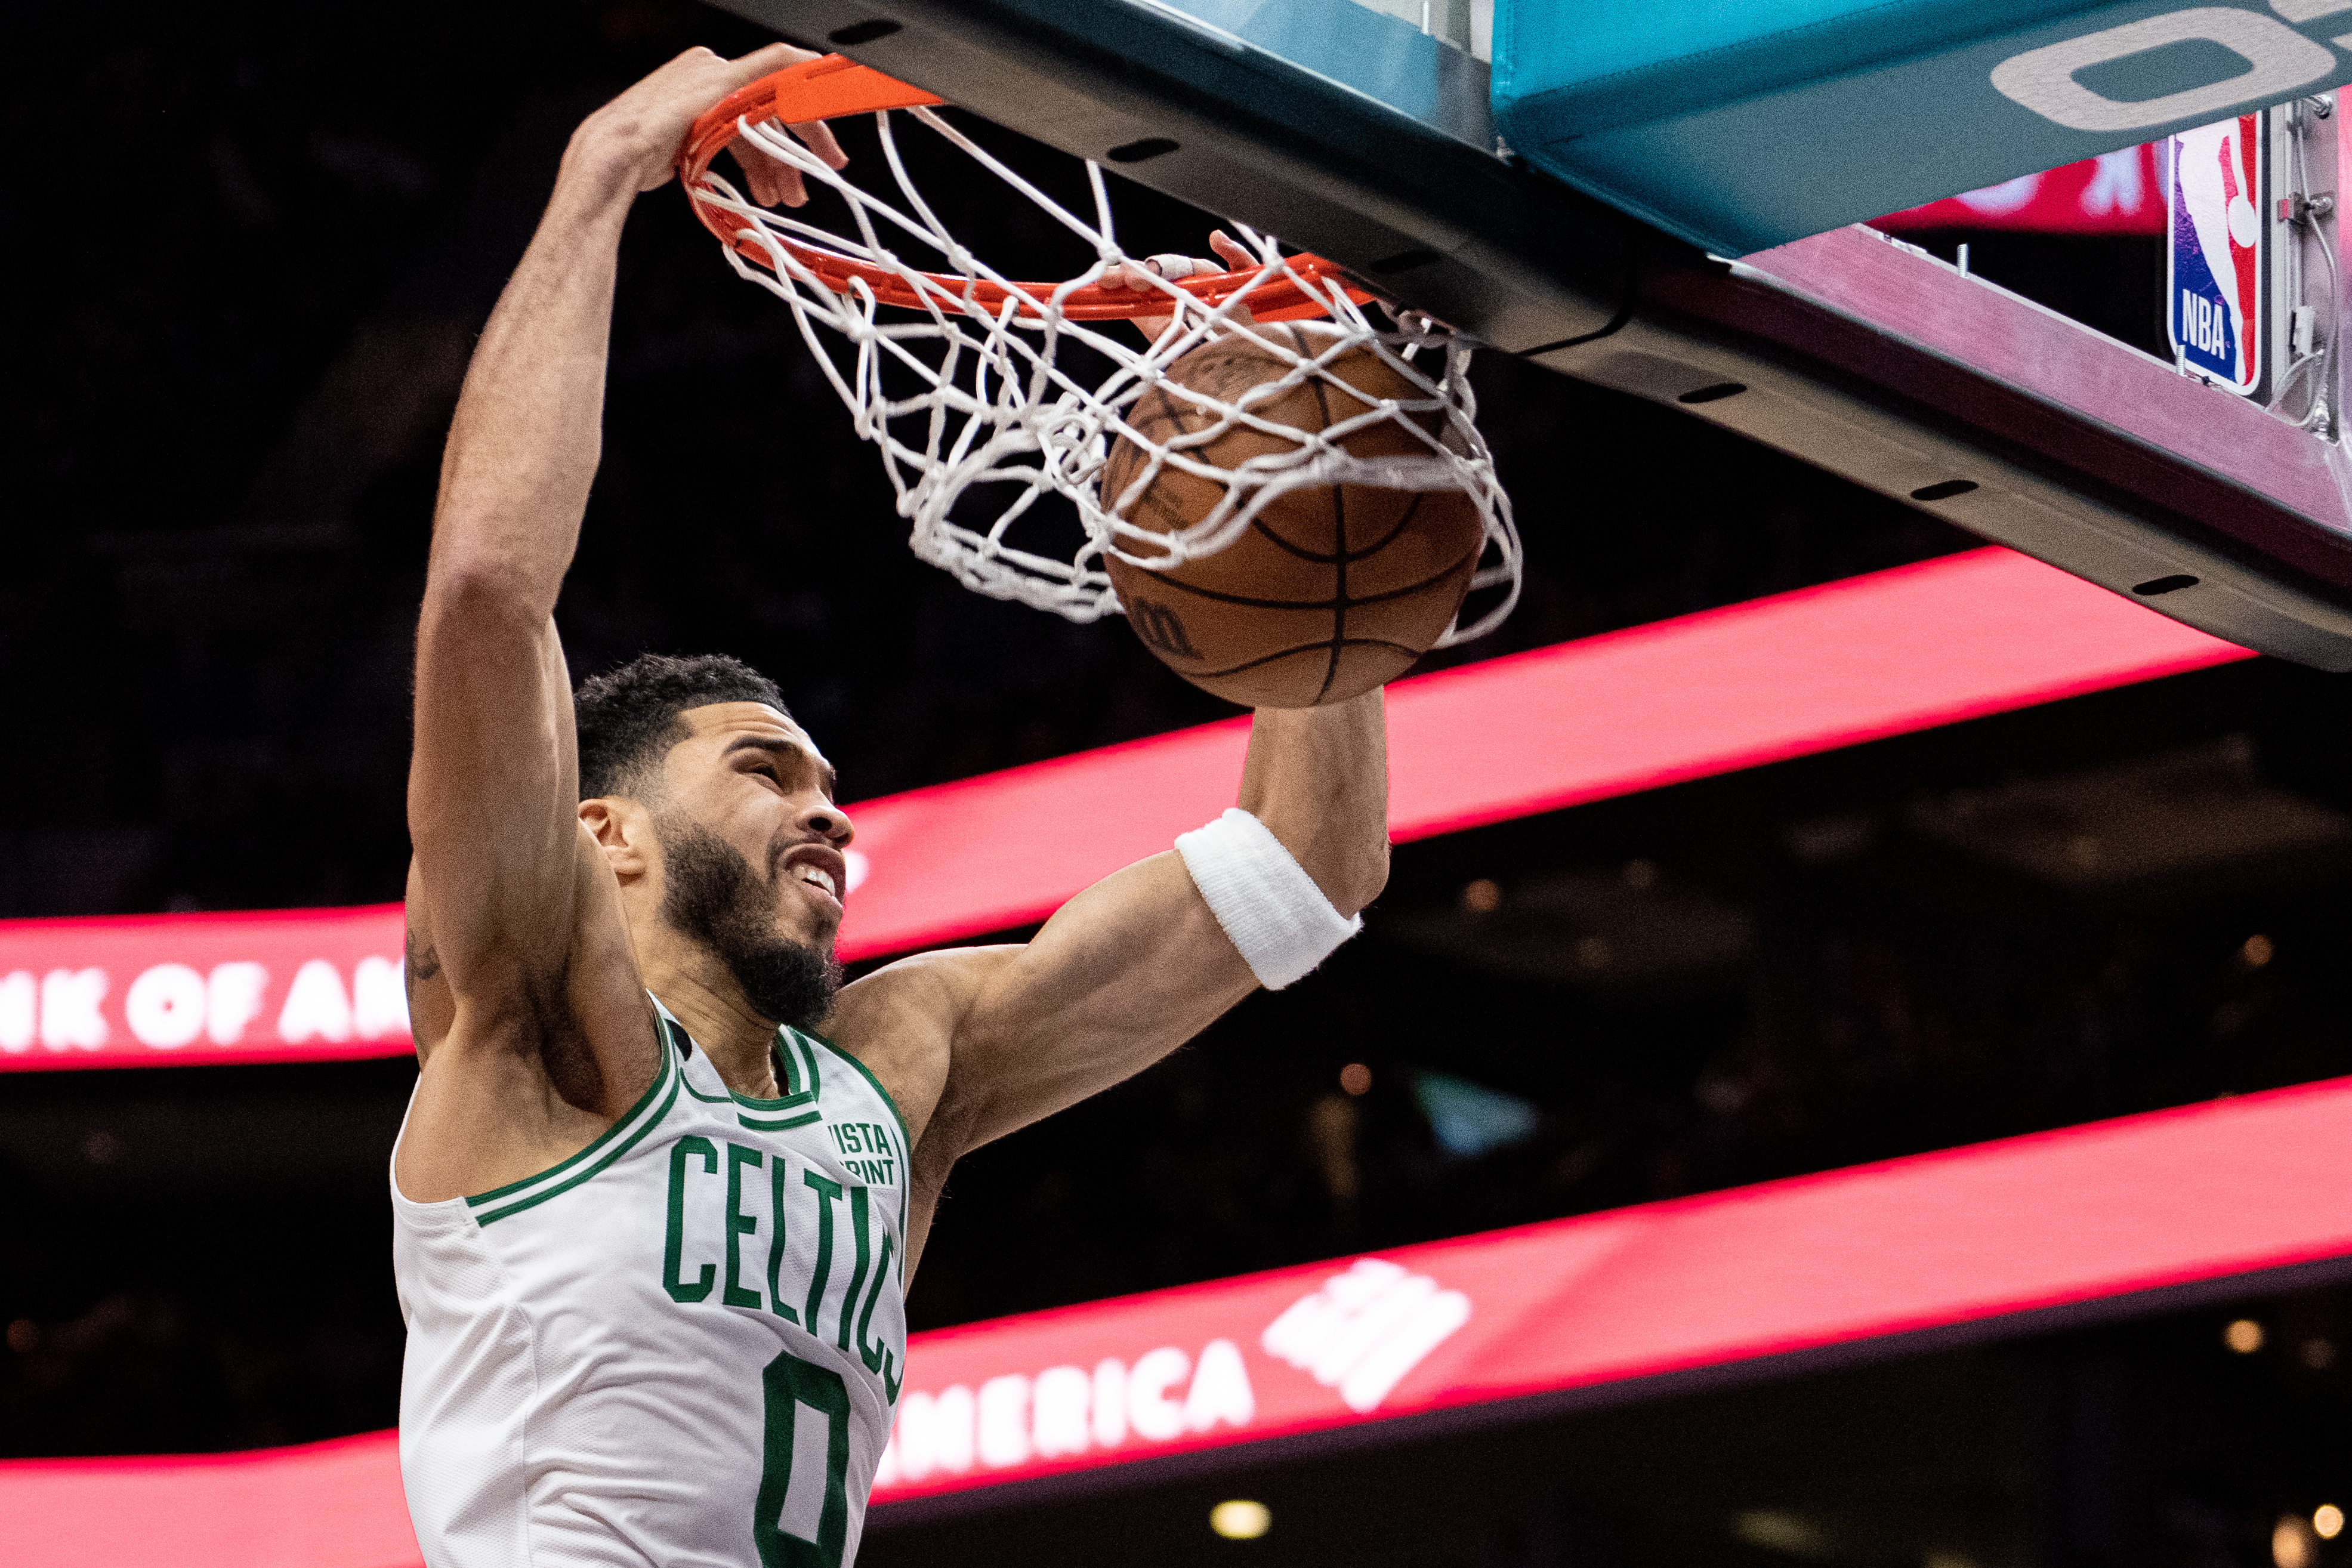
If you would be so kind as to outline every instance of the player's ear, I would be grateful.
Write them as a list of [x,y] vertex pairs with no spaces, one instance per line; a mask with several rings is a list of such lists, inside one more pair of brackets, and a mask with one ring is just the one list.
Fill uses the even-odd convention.
[[657,853],[650,816],[638,802],[624,797],[600,797],[581,802],[578,808],[579,819],[595,839],[618,879],[625,884],[651,871]]

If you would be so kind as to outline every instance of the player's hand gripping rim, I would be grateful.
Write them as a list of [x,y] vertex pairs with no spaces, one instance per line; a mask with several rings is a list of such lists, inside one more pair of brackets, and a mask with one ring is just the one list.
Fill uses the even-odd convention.
[[1263,265],[1262,259],[1221,230],[1216,228],[1209,237],[1210,245],[1219,260],[1171,253],[1154,255],[1140,260],[1129,260],[1106,271],[1098,280],[1100,288],[1111,290],[1154,289],[1153,278],[1178,280],[1199,274],[1256,269]]
[[[1134,289],[1158,291],[1154,278],[1175,281],[1199,274],[1259,269],[1264,259],[1218,228],[1209,236],[1209,243],[1218,259],[1164,253],[1126,262],[1105,272],[1098,282],[1107,290]],[[1135,318],[1134,323],[1149,340],[1157,340],[1174,320],[1172,314]],[[1253,325],[1255,319],[1244,302],[1230,311],[1227,320],[1235,326]]]
[[[613,167],[638,193],[657,188],[673,178],[678,149],[699,117],[730,93],[796,63],[821,57],[781,42],[730,60],[699,46],[683,52],[602,107],[583,124],[566,158],[583,154]],[[809,199],[801,173],[737,139],[729,146],[755,200],[764,205],[801,206]],[[849,160],[824,122],[814,121],[787,128],[828,167],[843,169]]]

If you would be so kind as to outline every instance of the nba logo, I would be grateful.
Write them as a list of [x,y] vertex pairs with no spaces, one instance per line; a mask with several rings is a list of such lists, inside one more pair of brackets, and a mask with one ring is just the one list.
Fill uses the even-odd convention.
[[2268,226],[2263,216],[2263,114],[2250,114],[2174,136],[2168,142],[2168,201],[2170,237],[2168,276],[2169,337],[2180,367],[2243,395],[2255,395],[2263,382],[2263,306]]

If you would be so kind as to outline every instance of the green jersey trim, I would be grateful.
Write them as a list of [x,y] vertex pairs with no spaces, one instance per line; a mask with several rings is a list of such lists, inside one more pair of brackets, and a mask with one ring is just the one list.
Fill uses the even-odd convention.
[[761,1120],[738,1112],[737,1121],[745,1128],[756,1131],[777,1131],[789,1130],[823,1121],[823,1112],[818,1110],[810,1110],[794,1116],[780,1119]]
[[749,1110],[773,1113],[812,1105],[818,1098],[820,1083],[813,1057],[790,1026],[779,1026],[773,1044],[778,1079],[787,1092],[780,1098],[763,1099],[729,1091],[735,1103]]
[[911,1163],[911,1139],[907,1121],[893,1098],[875,1075],[859,1058],[821,1036],[811,1037],[852,1066],[870,1085],[896,1121],[901,1133],[903,1161]]
[[[666,1043],[674,1049],[682,1063],[690,1059],[694,1047],[690,1037],[662,1004],[655,997],[658,1023]],[[722,1082],[722,1092],[715,1094],[704,1092],[696,1087],[681,1068],[684,1092],[695,1100],[707,1103],[727,1104],[730,1098]]]
[[726,1104],[730,1102],[731,1096],[727,1093],[712,1094],[699,1090],[688,1079],[684,1085],[684,1091],[693,1099],[706,1103],[719,1104]]
[[678,1089],[683,1080],[681,1076],[657,1110],[635,1128],[627,1138],[590,1168],[564,1181],[488,1214],[477,1216],[477,1226],[484,1226],[531,1207],[585,1182],[614,1163],[660,1124],[678,1098]]
[[[666,1116],[684,1083],[684,1076],[666,1037],[659,1037],[659,1067],[654,1080],[626,1113],[579,1152],[540,1173],[464,1200],[472,1210],[494,1206],[494,1212],[476,1215],[477,1223],[484,1225],[537,1204],[596,1174],[626,1152]],[[658,1107],[647,1111],[660,1096]]]
[[[751,1111],[772,1113],[795,1110],[813,1105],[818,1097],[817,1077],[806,1044],[799,1045],[796,1057],[792,1031],[780,1026],[773,1047],[778,1081],[790,1091],[781,1098],[765,1099],[740,1094],[722,1082],[722,1092],[711,1093],[699,1089],[688,1076],[684,1082],[685,1093],[707,1104],[733,1104]],[[783,1122],[757,1122],[742,1117],[743,1125],[761,1130],[777,1130],[802,1125],[819,1118],[814,1110],[807,1116]],[[665,1030],[676,1030],[675,1043],[682,1056],[691,1052],[691,1038],[679,1024],[664,1017]]]

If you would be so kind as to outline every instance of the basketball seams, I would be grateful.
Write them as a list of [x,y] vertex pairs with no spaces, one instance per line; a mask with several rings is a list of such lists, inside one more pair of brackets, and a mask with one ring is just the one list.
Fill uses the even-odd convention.
[[[1308,612],[1340,608],[1338,598],[1319,600],[1286,600],[1252,597],[1200,586],[1145,567],[1155,583],[1210,600],[1245,608]],[[1434,573],[1411,583],[1345,601],[1349,606],[1370,606],[1422,592],[1475,562],[1475,553],[1459,559]]]
[[[1349,553],[1352,559],[1368,560],[1379,554],[1410,526],[1417,513],[1423,497],[1416,491],[1395,525],[1377,542],[1361,551]],[[1311,552],[1286,539],[1265,524],[1261,517],[1252,520],[1252,529],[1276,546],[1302,560],[1320,563],[1328,563],[1339,559],[1337,555]]]
[[[1135,403],[1136,413],[1123,421],[1134,435],[1171,451],[1192,451],[1242,434],[1265,434],[1215,415],[1189,399],[1177,397],[1164,382],[1149,386]],[[1175,493],[1185,482],[1214,488],[1216,481],[1163,464],[1129,509],[1130,513],[1144,511],[1168,527],[1154,531],[1181,532],[1194,524]],[[1136,464],[1150,462],[1134,440],[1119,436],[1105,466],[1101,489],[1113,498],[1133,482]],[[1230,370],[1245,364],[1246,355],[1236,353],[1212,363],[1217,370]],[[1202,395],[1231,403],[1235,390],[1221,382]],[[1174,439],[1161,438],[1158,433],[1171,425],[1178,434]],[[1178,446],[1179,441],[1198,437],[1190,447]]]
[[[1188,421],[1203,411],[1171,396],[1164,385],[1153,384],[1136,401],[1139,416],[1125,421],[1137,435],[1148,438],[1161,426],[1171,425],[1183,436],[1199,434]],[[1172,494],[1171,478],[1189,477],[1163,466],[1145,487],[1129,511],[1146,511],[1155,520],[1168,522],[1167,532],[1178,532],[1191,525]],[[1136,467],[1150,462],[1141,447],[1122,437],[1118,440],[1105,466],[1103,483],[1107,503],[1134,482]]]
[[[1413,603],[1431,595],[1454,601],[1484,547],[1484,533],[1443,566],[1428,567],[1427,547],[1455,536],[1458,497],[1331,479],[1266,496],[1242,529],[1249,548],[1225,565],[1201,569],[1213,556],[1149,565],[1117,556],[1106,563],[1131,606],[1148,611],[1137,634],[1162,660],[1196,684],[1251,705],[1313,706],[1394,678],[1422,656],[1422,623],[1443,606]],[[1240,482],[1229,470],[1263,452],[1385,452],[1392,444],[1377,423],[1340,438],[1330,436],[1336,400],[1377,409],[1389,384],[1379,364],[1313,364],[1280,391],[1266,384],[1286,354],[1265,335],[1233,342],[1210,363],[1193,359],[1129,404],[1102,472],[1107,501],[1135,488],[1135,501],[1124,510],[1144,533],[1192,528]],[[1276,445],[1271,432],[1214,405],[1234,404],[1254,386],[1264,390],[1248,407],[1292,432]],[[1296,363],[1314,360],[1297,329],[1282,332]],[[1163,456],[1181,452],[1229,473],[1195,473]],[[1150,630],[1164,622],[1192,626],[1174,646]],[[1415,580],[1370,594],[1362,586],[1398,575],[1399,566]],[[1318,634],[1260,653],[1285,630]],[[1202,669],[1203,648],[1237,661]],[[1150,463],[1159,467],[1148,483],[1137,482]]]
[[[1274,437],[1277,432],[1258,430],[1254,426],[1202,406],[1196,397],[1218,403],[1244,413],[1254,412],[1247,395],[1266,384],[1258,373],[1264,368],[1263,347],[1244,346],[1255,340],[1243,339],[1224,347],[1226,351],[1189,368],[1232,374],[1193,375],[1190,382],[1175,384],[1188,396],[1177,397],[1166,380],[1152,383],[1135,405],[1139,409],[1156,397],[1160,407],[1142,418],[1129,417],[1124,421],[1136,434],[1148,437],[1161,423],[1174,423],[1185,436],[1236,434],[1244,431]],[[1314,357],[1297,343],[1296,329],[1291,329],[1295,348],[1305,359]],[[1208,422],[1196,428],[1185,422],[1196,416]],[[1221,423],[1227,426],[1221,432],[1213,427]],[[1279,399],[1261,398],[1259,404]]]

